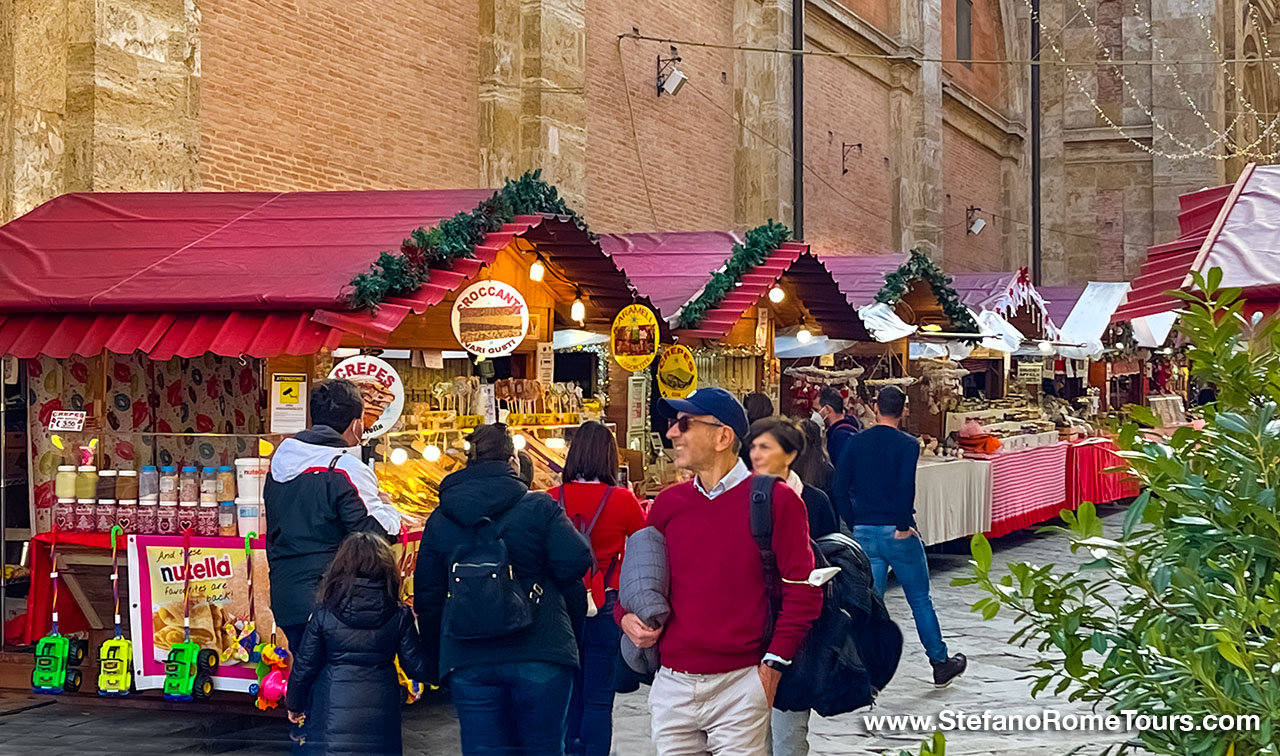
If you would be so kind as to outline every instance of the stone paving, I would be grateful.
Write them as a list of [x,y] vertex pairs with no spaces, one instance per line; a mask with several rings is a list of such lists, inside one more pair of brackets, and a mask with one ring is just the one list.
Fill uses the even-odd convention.
[[[240,756],[275,756],[289,752],[283,722],[247,714],[201,714],[199,704],[176,711],[145,710],[108,703],[40,699],[20,694],[0,695],[0,754],[236,754]],[[1015,647],[1005,642],[1015,629],[1011,618],[1003,613],[988,623],[967,609],[980,596],[976,589],[950,587],[950,579],[969,570],[966,555],[931,555],[935,603],[948,646],[969,656],[970,670],[947,690],[933,689],[929,669],[900,589],[891,584],[887,597],[890,612],[902,627],[908,643],[897,676],[881,695],[872,713],[935,715],[945,709],[975,713],[1032,714],[1051,707],[1062,712],[1087,713],[1089,707],[1052,697],[1031,700],[1031,665],[1038,657],[1034,650]],[[1097,753],[1119,738],[1115,734],[1080,732],[985,733],[968,731],[947,733],[949,755],[1018,754],[1022,756],[1061,756],[1072,752]],[[828,719],[813,718],[810,740],[813,756],[897,753],[900,748],[916,751],[922,735],[909,733],[867,733],[861,712]],[[457,725],[447,704],[422,702],[405,711],[405,754],[458,755]],[[615,754],[622,756],[651,756],[654,752],[650,739],[643,692],[619,698],[615,710]],[[1077,564],[1060,537],[1022,531],[996,543],[996,561]],[[1104,511],[1109,531],[1119,529],[1118,509]]]

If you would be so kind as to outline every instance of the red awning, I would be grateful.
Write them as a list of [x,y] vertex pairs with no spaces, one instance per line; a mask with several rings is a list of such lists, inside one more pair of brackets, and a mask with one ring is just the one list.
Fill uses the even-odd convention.
[[[430,280],[413,295],[389,299],[375,314],[346,308],[347,284],[386,250],[396,250],[412,230],[473,208],[493,191],[479,190],[288,193],[167,193],[69,194],[55,199],[0,228],[0,354],[20,356],[143,352],[156,359],[212,353],[228,356],[268,357],[283,354],[311,354],[353,332],[372,345],[378,344],[408,316],[439,303],[494,261],[498,252],[518,236],[539,245],[549,257],[566,249],[565,270],[591,272],[605,264],[614,276],[600,275],[604,283],[583,288],[605,302],[631,300],[625,279],[601,253],[589,236],[566,218],[522,215],[486,237],[473,259],[458,260],[450,270],[432,270]],[[567,253],[585,247],[594,251],[594,260],[584,261]]]

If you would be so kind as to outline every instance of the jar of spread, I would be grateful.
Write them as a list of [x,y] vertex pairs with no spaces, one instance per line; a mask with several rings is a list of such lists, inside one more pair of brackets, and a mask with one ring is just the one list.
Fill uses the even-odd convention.
[[237,536],[236,506],[234,501],[221,501],[218,506],[218,536]]
[[202,536],[214,536],[218,535],[219,529],[219,505],[216,503],[201,503],[196,518],[195,534]]
[[116,493],[117,471],[110,469],[104,469],[99,472],[96,487],[96,498],[114,500],[117,498]]
[[130,499],[137,500],[139,496],[139,479],[138,472],[134,470],[119,470],[116,486],[116,497],[118,501],[122,501]]
[[154,532],[163,535],[173,535],[178,533],[178,507],[176,502],[166,502],[162,501],[157,508],[156,526]]
[[140,500],[137,507],[135,524],[132,532],[140,534],[157,534],[157,522],[159,506],[156,500]]
[[202,467],[199,481],[200,491],[199,499],[201,504],[213,504],[215,507],[218,501],[217,491],[218,481],[216,468],[212,467]]
[[136,499],[119,499],[116,511],[116,524],[119,525],[126,534],[132,533],[136,533],[138,504]]
[[73,498],[58,498],[55,504],[54,511],[54,526],[61,532],[72,532],[74,527],[74,523],[76,500]]
[[89,465],[82,465],[77,468],[76,487],[76,499],[91,499],[96,498],[98,477],[96,467]]
[[55,477],[55,497],[59,499],[74,499],[76,495],[77,469],[75,465],[59,465],[57,469]]
[[92,498],[81,498],[76,500],[72,532],[83,533],[92,533],[96,525],[96,500]]
[[220,466],[217,471],[217,500],[220,502],[233,502],[236,497],[236,475],[233,466]]
[[94,532],[103,533],[109,533],[113,525],[116,525],[117,511],[117,501],[114,499],[103,499],[99,498],[95,506],[95,517]]

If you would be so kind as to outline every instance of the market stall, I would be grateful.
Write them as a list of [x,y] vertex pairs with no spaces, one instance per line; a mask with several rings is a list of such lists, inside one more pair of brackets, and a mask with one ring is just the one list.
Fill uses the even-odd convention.
[[[360,382],[368,410],[366,439],[396,504],[409,515],[425,515],[435,506],[431,494],[395,474],[410,455],[424,463],[454,460],[469,426],[506,417],[545,469],[554,470],[572,426],[608,409],[595,375],[558,381],[553,336],[565,326],[609,337],[615,315],[640,299],[554,190],[531,174],[498,190],[252,194],[126,194],[61,196],[3,227],[0,247],[0,355],[19,360],[29,391],[27,430],[31,472],[28,502],[3,502],[29,511],[32,582],[21,641],[28,644],[46,632],[52,612],[48,577],[54,556],[65,587],[57,599],[62,629],[100,634],[109,627],[110,607],[102,605],[112,524],[125,528],[131,547],[148,537],[159,558],[172,560],[176,534],[190,527],[202,549],[245,555],[247,535],[263,532],[261,489],[275,443],[306,426],[308,385],[321,377],[346,377]],[[195,602],[211,626],[208,648],[229,652],[226,627],[243,628],[246,595]],[[158,618],[173,613],[165,602],[152,602],[149,627],[123,621],[135,644],[171,635]]]

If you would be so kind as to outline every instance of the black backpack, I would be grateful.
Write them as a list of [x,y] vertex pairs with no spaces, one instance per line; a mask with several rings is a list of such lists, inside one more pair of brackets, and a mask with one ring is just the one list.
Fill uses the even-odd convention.
[[[810,541],[816,567],[841,567],[841,571],[823,586],[823,611],[811,627],[790,666],[783,673],[773,707],[785,711],[812,710],[825,717],[846,713],[869,705],[893,677],[901,656],[903,643],[901,631],[890,618],[882,599],[874,591],[869,560],[856,541],[838,532]],[[772,548],[772,491],[779,478],[753,476],[750,511],[751,532],[760,550],[765,573],[769,608],[767,613],[765,643],[767,648],[781,604],[782,582]]]
[[533,624],[533,614],[541,600],[543,588],[535,582],[527,590],[514,574],[507,548],[501,534],[504,528],[499,523],[511,514],[509,509],[497,522],[483,517],[471,527],[465,526],[441,510],[448,519],[469,532],[469,539],[454,550],[450,559],[448,574],[448,590],[443,611],[442,634],[446,637],[461,640],[491,639],[506,636],[528,628]]

